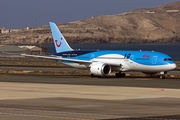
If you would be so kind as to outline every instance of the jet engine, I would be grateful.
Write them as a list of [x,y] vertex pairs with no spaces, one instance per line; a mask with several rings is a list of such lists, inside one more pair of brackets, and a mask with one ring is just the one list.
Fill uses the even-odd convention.
[[111,73],[111,66],[105,63],[93,63],[90,68],[90,73],[91,71],[92,76],[106,76]]

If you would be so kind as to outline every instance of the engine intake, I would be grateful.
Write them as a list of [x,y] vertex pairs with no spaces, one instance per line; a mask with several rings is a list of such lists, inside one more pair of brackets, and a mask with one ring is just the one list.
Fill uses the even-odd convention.
[[111,66],[105,63],[93,63],[90,68],[91,75],[92,74],[96,76],[106,76],[111,73]]

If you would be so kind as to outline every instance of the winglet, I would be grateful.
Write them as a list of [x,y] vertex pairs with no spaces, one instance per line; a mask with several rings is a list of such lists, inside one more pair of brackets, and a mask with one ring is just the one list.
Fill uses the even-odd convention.
[[56,51],[56,53],[67,51],[72,51],[73,50],[69,45],[66,40],[63,36],[62,34],[55,23],[53,22],[49,22],[49,23],[51,30],[54,44]]

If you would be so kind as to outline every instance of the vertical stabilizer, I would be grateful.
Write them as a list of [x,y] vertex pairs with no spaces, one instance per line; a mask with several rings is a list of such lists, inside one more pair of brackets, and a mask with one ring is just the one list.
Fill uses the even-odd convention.
[[55,47],[56,53],[67,51],[72,51],[73,50],[69,45],[58,28],[55,23],[51,22],[49,22],[49,23],[51,30],[53,38],[54,45]]

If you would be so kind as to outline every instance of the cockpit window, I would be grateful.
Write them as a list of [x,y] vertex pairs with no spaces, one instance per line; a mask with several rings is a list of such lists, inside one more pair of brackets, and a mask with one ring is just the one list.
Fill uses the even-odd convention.
[[170,58],[167,59],[170,61],[172,61],[172,59]]
[[164,61],[173,61],[172,58],[164,58]]

